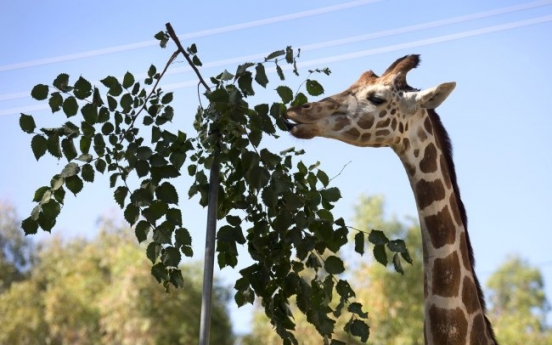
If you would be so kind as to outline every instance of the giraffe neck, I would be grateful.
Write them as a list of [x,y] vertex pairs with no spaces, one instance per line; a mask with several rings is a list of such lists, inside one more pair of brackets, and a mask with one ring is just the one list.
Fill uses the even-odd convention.
[[456,178],[451,156],[449,140],[437,114],[432,110],[424,111],[424,122],[410,122],[410,137],[403,138],[400,144],[394,148],[406,169],[416,200],[422,233],[424,274],[425,318],[424,332],[426,344],[496,344],[492,330],[484,314],[485,305],[480,287],[473,268],[474,262],[467,232],[467,220],[456,182]]

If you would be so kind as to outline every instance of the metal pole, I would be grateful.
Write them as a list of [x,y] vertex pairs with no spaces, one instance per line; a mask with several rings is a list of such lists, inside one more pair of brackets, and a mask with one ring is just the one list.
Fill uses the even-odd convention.
[[199,345],[209,345],[212,302],[213,278],[215,246],[217,215],[219,180],[220,165],[219,160],[219,146],[215,147],[213,160],[210,172],[210,176],[208,202],[207,218],[206,237],[204,263],[204,272],[200,324],[200,328]]

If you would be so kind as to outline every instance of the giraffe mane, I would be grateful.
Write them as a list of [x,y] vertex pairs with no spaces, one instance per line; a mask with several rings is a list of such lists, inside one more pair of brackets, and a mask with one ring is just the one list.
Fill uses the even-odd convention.
[[434,109],[427,109],[427,112],[433,126],[435,136],[444,155],[447,169],[450,177],[462,222],[464,226],[466,234],[466,244],[467,244],[471,267],[473,274],[474,280],[478,294],[478,298],[481,306],[487,327],[494,342],[498,345],[492,326],[485,313],[486,311],[486,305],[481,285],[475,272],[475,259],[468,231],[468,223],[466,210],[461,198],[453,158],[453,152],[451,140],[439,116]]

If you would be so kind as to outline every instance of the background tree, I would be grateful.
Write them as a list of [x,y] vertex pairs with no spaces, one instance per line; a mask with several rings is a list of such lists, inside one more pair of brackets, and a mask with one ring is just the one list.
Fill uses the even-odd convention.
[[7,202],[0,202],[0,294],[8,289],[12,283],[24,279],[27,271],[33,259],[33,249],[30,240],[24,237],[19,226],[20,222],[17,218],[14,208]]
[[[65,242],[56,237],[40,248],[36,264],[32,266],[27,279],[12,284],[10,288],[0,295],[0,344],[195,344],[199,330],[199,316],[201,296],[201,272],[198,266],[180,267],[186,280],[186,287],[166,293],[161,286],[151,279],[151,264],[143,255],[143,248],[137,246],[129,229],[118,225],[108,219],[103,221],[98,235],[92,241],[74,240]],[[229,298],[229,290],[216,283],[213,310],[212,342],[218,344],[233,344],[231,325],[225,306]]]
[[423,290],[423,263],[421,233],[417,220],[413,218],[406,222],[400,221],[396,216],[385,216],[384,196],[371,196],[361,195],[358,203],[355,207],[355,211],[353,223],[357,229],[376,229],[384,231],[391,238],[404,238],[412,258],[413,264],[405,266],[403,276],[371,260],[361,260],[359,266],[352,273],[354,278],[352,284],[357,292],[357,296],[370,312],[370,344],[423,345],[423,321],[424,317]]
[[[405,238],[414,264],[404,267],[404,275],[397,274],[394,270],[389,269],[373,260],[362,258],[357,260],[352,254],[351,247],[343,251],[341,256],[349,256],[346,261],[351,267],[351,277],[349,281],[356,292],[356,301],[360,302],[369,311],[370,329],[369,344],[423,344],[423,283],[421,237],[420,230],[413,219],[408,223],[403,223],[395,217],[386,217],[384,207],[384,198],[380,196],[369,196],[361,195],[358,203],[355,207],[355,213],[353,221],[354,228],[365,231],[372,229],[382,230],[390,238]],[[244,344],[280,344],[279,339],[259,307],[254,316],[252,333],[244,339]],[[304,318],[296,318],[296,336],[300,344],[307,345],[322,344],[322,339]],[[360,344],[357,339],[349,338],[346,333],[341,332],[335,337],[350,344]]]
[[551,310],[544,291],[544,282],[540,271],[518,256],[512,256],[493,273],[487,283],[490,305],[489,316],[493,324],[499,341],[512,345],[523,344],[552,344],[552,329],[546,324],[546,315]]

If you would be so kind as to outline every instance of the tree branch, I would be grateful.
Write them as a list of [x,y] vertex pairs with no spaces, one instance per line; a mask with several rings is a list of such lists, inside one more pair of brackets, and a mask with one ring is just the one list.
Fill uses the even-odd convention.
[[197,68],[192,61],[189,55],[183,47],[170,23],[166,23],[166,27],[169,35],[173,41],[174,41],[178,48],[178,51],[182,53],[191,67],[192,67],[196,74],[199,78],[200,82],[205,88],[207,91],[211,91],[210,87],[208,85],[205,81]]

